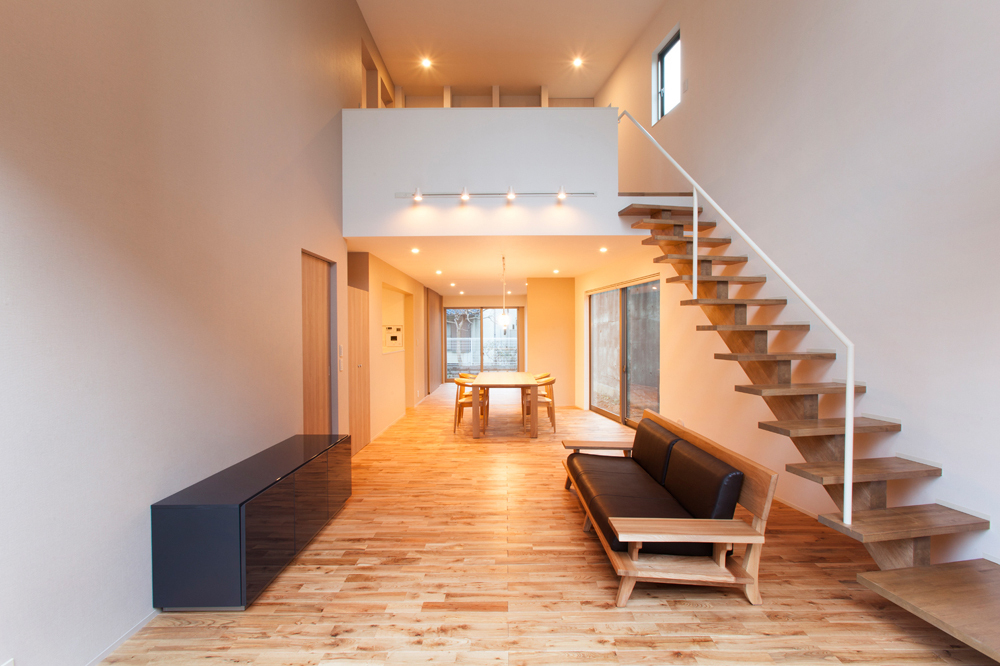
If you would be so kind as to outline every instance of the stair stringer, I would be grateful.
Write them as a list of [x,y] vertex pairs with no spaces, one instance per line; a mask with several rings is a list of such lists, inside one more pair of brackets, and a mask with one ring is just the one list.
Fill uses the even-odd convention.
[[[929,536],[895,541],[864,543],[866,549],[881,570],[913,566],[925,566],[930,564]],[[845,441],[843,434],[813,437],[794,437],[790,439],[806,462],[844,461]],[[763,397],[765,403],[778,420],[818,419],[818,396],[803,396]],[[791,382],[791,361],[774,362],[739,362],[742,369],[753,384],[778,384]],[[852,495],[854,510],[887,509],[887,481],[853,483]],[[719,336],[732,353],[763,353],[767,351],[767,332],[717,331]],[[700,308],[714,326],[747,322],[736,320],[737,306],[701,305]],[[728,286],[712,283],[700,283],[697,298],[713,298],[728,297]],[[843,485],[823,486],[839,510],[843,511]],[[693,263],[677,263],[672,265],[678,275],[692,275]],[[686,288],[693,293],[691,284],[685,284]]]

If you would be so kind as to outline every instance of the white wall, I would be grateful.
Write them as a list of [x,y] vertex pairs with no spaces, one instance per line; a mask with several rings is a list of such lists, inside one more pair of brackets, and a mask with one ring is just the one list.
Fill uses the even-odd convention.
[[[617,127],[614,109],[576,108],[449,108],[445,109],[418,109],[350,110],[344,113],[344,232],[347,237],[398,236],[547,235],[598,235],[624,233],[627,228],[617,217]],[[506,198],[476,199],[473,205],[461,205],[458,199],[426,199],[418,206],[410,198],[396,198],[396,193],[411,193],[419,186],[424,193],[439,192],[506,192],[509,186],[517,192],[556,192],[562,186],[569,192],[594,192],[599,196],[574,198],[566,205],[558,205],[554,197],[519,197],[514,205],[507,205]]]
[[[648,125],[651,104],[650,67],[652,52],[667,33],[680,24],[683,49],[683,76],[690,85],[679,106],[653,128],[652,133],[858,345],[858,379],[868,383],[868,393],[859,400],[859,412],[899,418],[904,431],[889,437],[859,437],[860,455],[900,453],[938,462],[945,469],[942,479],[890,484],[891,503],[948,502],[999,518],[1000,500],[993,481],[1000,457],[990,417],[1000,398],[1000,356],[995,351],[1000,312],[992,295],[993,262],[974,248],[990,249],[1000,244],[1000,227],[993,220],[1000,205],[1000,125],[996,122],[1000,88],[996,85],[1000,48],[994,29],[1000,22],[1000,4],[984,0],[955,3],[939,0],[850,2],[773,0],[739,4],[720,0],[669,0],[594,100],[627,109]],[[742,442],[753,452],[774,446],[788,463],[800,459],[786,439],[757,432],[756,422],[769,414],[755,398],[733,394],[734,372],[710,357],[715,344],[693,330],[699,316],[674,305],[664,289],[665,335],[678,350],[662,357],[665,370],[685,379],[685,385],[665,385],[663,412],[725,443]],[[623,191],[676,186],[662,161],[623,123],[621,127],[620,180]],[[1000,529],[934,541],[937,560],[1000,555]],[[785,476],[778,495],[816,512],[831,510],[833,503]],[[811,319],[815,327],[801,347],[834,348],[834,341],[802,307],[791,304],[777,320]],[[798,377],[845,377],[840,363]],[[784,296],[788,292],[772,277],[761,293]],[[843,406],[830,399],[827,409],[834,414]],[[759,262],[743,272],[761,273]]]
[[[318,0],[137,3],[125,0],[85,3],[9,0],[0,4],[0,76],[4,89],[0,118],[0,493],[0,664],[15,656],[18,666],[86,665],[151,615],[149,504],[302,430],[301,249],[306,249],[338,261],[338,335],[346,345],[346,250],[341,233],[341,108],[360,102],[361,40],[373,43],[354,0]],[[339,376],[340,423],[347,424],[347,383]]]

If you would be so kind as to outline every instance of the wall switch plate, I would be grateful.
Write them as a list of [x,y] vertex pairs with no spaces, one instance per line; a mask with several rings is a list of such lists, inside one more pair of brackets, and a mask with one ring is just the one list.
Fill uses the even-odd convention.
[[339,360],[339,371],[343,373],[344,367],[343,359],[341,357]]
[[342,344],[338,346],[338,355],[339,357],[343,357],[343,346]]

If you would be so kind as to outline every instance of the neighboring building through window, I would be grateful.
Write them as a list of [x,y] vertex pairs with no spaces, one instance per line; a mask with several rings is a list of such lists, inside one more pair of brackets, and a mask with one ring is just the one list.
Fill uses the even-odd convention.
[[658,120],[667,114],[680,102],[681,94],[681,52],[680,31],[678,30],[666,43],[656,56],[656,107],[654,120]]

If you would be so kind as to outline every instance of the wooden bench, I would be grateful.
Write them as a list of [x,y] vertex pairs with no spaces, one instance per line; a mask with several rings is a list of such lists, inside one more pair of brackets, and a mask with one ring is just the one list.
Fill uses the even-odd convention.
[[[595,530],[616,573],[621,578],[615,605],[624,607],[638,581],[742,588],[751,604],[761,604],[758,572],[766,525],[778,478],[777,473],[696,433],[648,409],[643,415],[720,460],[743,472],[744,478],[738,501],[752,516],[751,524],[739,519],[722,520],[613,517],[609,521],[619,542],[628,542],[628,552],[613,551],[599,528]],[[684,556],[641,553],[642,544],[656,542],[713,543],[713,556]],[[603,442],[563,441],[564,448],[575,450],[622,450],[627,456],[632,446],[631,442]],[[593,516],[573,480],[566,461],[567,487],[575,490],[586,515],[584,529],[588,532],[593,524]],[[734,544],[746,544],[746,550],[740,560],[728,553]]]

